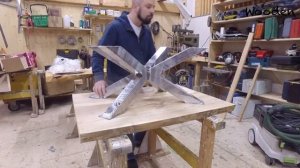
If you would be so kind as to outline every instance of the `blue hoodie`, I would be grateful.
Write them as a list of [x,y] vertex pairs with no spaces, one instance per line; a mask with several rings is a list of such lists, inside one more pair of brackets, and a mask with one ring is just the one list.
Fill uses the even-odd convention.
[[[128,12],[123,12],[121,16],[117,18],[108,25],[104,33],[102,38],[99,40],[98,45],[107,46],[121,46],[125,49],[132,55],[141,63],[145,65],[148,60],[152,57],[156,50],[154,44],[151,33],[147,25],[143,25],[141,31],[140,36],[138,38],[130,24],[127,16]],[[109,85],[115,82],[130,74],[128,72],[112,62],[108,61],[107,68],[107,81]],[[92,69],[95,81],[96,82],[104,79],[103,67],[104,65],[104,57],[94,51],[92,57]]]

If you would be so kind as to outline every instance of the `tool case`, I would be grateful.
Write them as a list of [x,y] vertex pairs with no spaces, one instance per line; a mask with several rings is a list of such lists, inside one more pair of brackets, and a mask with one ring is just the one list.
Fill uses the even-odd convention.
[[292,80],[289,80],[284,82],[283,87],[282,98],[288,101],[289,102],[294,103],[298,103],[296,104],[300,103],[300,79],[296,79]]
[[268,40],[276,38],[278,38],[278,22],[277,17],[269,17],[271,18],[267,18],[265,21],[265,24],[264,39]]
[[271,64],[286,65],[295,65],[300,64],[300,56],[273,56],[271,59]]
[[289,38],[290,34],[291,27],[292,19],[293,18],[289,17],[284,19],[284,23],[282,32],[281,37],[285,38]]
[[292,20],[290,32],[290,38],[296,38],[300,37],[300,19],[294,19],[296,20]]
[[270,65],[270,57],[261,58],[253,57],[248,57],[247,60],[248,66],[256,66],[260,65],[264,67],[269,67]]
[[263,38],[264,30],[264,23],[257,23],[255,27],[254,38],[255,39],[257,39],[258,40]]

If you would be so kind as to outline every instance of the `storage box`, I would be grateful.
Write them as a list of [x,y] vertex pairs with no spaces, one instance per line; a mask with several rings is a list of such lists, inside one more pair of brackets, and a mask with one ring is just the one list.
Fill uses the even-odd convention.
[[34,27],[47,27],[48,25],[48,15],[33,15],[31,16],[32,18],[32,22],[33,20]]
[[52,79],[45,79],[46,77],[42,80],[43,82],[43,93],[48,96],[57,95],[65,94],[74,92],[75,90],[75,86],[74,79],[58,78],[49,77]]
[[65,58],[72,59],[78,59],[79,54],[79,50],[73,49],[57,49],[56,52],[57,55]]
[[61,8],[51,7],[49,7],[48,10],[48,15],[50,16],[54,16],[61,17]]
[[248,66],[256,66],[261,65],[263,67],[269,67],[270,65],[270,59],[272,58],[268,57],[262,58],[253,57],[249,57],[247,58]]
[[48,16],[48,27],[63,27],[63,21],[62,17],[58,16]]
[[[272,88],[272,84],[270,80],[266,79],[257,79],[252,94],[256,95],[260,95],[266,93],[271,92]],[[253,79],[245,79],[243,80],[242,91],[246,93],[250,90],[251,84]]]
[[5,72],[15,72],[25,70],[29,68],[26,58],[22,56],[23,57],[14,57],[6,58],[1,60],[2,65]]
[[48,25],[48,10],[46,5],[42,4],[32,4],[30,5],[31,17],[35,27],[47,27]]
[[[246,107],[243,117],[244,119],[251,118],[253,117],[255,106],[256,104],[260,104],[262,102],[259,100],[250,99]],[[234,115],[239,117],[241,114],[242,106],[245,101],[245,97],[233,97],[233,104],[235,104],[235,108],[234,109],[231,113]]]

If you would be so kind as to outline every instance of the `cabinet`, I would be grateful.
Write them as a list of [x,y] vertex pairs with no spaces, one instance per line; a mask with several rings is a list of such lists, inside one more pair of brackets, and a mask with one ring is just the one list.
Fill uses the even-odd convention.
[[[214,34],[222,29],[227,30],[231,27],[237,28],[241,34],[247,34],[257,22],[264,22],[266,18],[273,17],[277,17],[279,24],[283,23],[285,16],[273,15],[260,15],[238,18],[227,20],[223,20],[219,16],[226,11],[240,11],[245,8],[252,9],[253,4],[259,5],[263,3],[268,4],[271,0],[261,0],[257,1],[253,0],[231,0],[227,1],[212,4],[212,11],[211,18],[212,16],[211,32]],[[251,95],[255,98],[257,98],[267,102],[288,103],[287,101],[281,98],[282,85],[284,81],[292,79],[300,78],[300,70],[294,70],[280,69],[273,65],[265,67],[262,67],[261,71],[259,74],[259,78],[268,79],[272,81],[272,92],[259,95]],[[246,38],[224,39],[212,38],[210,45],[209,54],[208,58],[195,58],[194,61],[208,63],[208,67],[215,67],[218,65],[223,65],[228,70],[234,72],[238,64],[236,61],[232,64],[225,66],[225,62],[221,62],[217,57],[225,52],[242,52],[246,42]],[[299,49],[300,43],[300,38],[277,38],[269,40],[261,39],[252,41],[252,47],[258,47],[265,49],[272,50],[274,55],[286,55],[286,51],[292,44],[296,44]],[[223,83],[218,83],[211,83],[215,89],[221,90],[224,92],[228,91],[230,85],[227,86]],[[244,70],[253,71],[257,68],[244,64]],[[294,10],[296,17],[300,17],[298,10]],[[211,75],[209,75],[209,81],[211,81]],[[238,88],[236,92],[242,92]],[[233,12],[231,17],[234,17]]]

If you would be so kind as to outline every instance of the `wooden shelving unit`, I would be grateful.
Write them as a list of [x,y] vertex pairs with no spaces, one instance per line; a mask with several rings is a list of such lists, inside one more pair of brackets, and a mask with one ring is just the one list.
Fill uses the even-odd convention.
[[[267,18],[275,16],[273,15],[263,15],[251,16],[247,17],[228,20],[217,20],[220,19],[216,16],[221,12],[229,10],[239,10],[247,8],[245,7],[252,8],[253,3],[254,5],[257,0],[228,0],[223,2],[214,3],[212,7],[212,19],[211,32],[220,31],[220,27],[224,27],[226,31],[226,29],[230,27],[236,27],[243,32],[244,29],[248,27],[252,27],[252,24],[257,21],[263,21]],[[241,52],[246,44],[246,40],[242,39],[231,40],[220,40],[212,39],[210,45],[209,54],[207,58],[203,57],[196,57],[192,59],[192,61],[207,64],[209,68],[218,65],[225,65],[225,63],[223,62],[216,61],[219,55],[225,52]],[[270,80],[278,86],[282,85],[285,80],[300,78],[300,70],[293,70],[279,69],[275,67],[262,67],[259,73],[258,78],[264,78]],[[285,55],[285,51],[294,43],[300,45],[300,38],[275,38],[277,39],[265,40],[266,39],[254,40],[252,42],[252,46],[258,46],[264,49],[270,49],[274,51],[274,55]],[[290,103],[283,99],[280,94],[272,93],[268,93],[260,95],[250,95],[254,97],[252,98],[257,98],[267,102],[286,103]],[[213,87],[217,87],[224,94],[229,91],[230,87],[211,83]],[[255,70],[256,67],[245,65],[242,67],[245,69],[251,69]],[[233,69],[239,65],[237,63],[230,65]],[[293,12],[297,15],[299,15],[299,10]],[[261,0],[258,4],[263,3]],[[237,92],[241,92],[240,90],[236,90]],[[208,76],[208,81],[211,76]],[[277,92],[277,89],[272,91]]]

